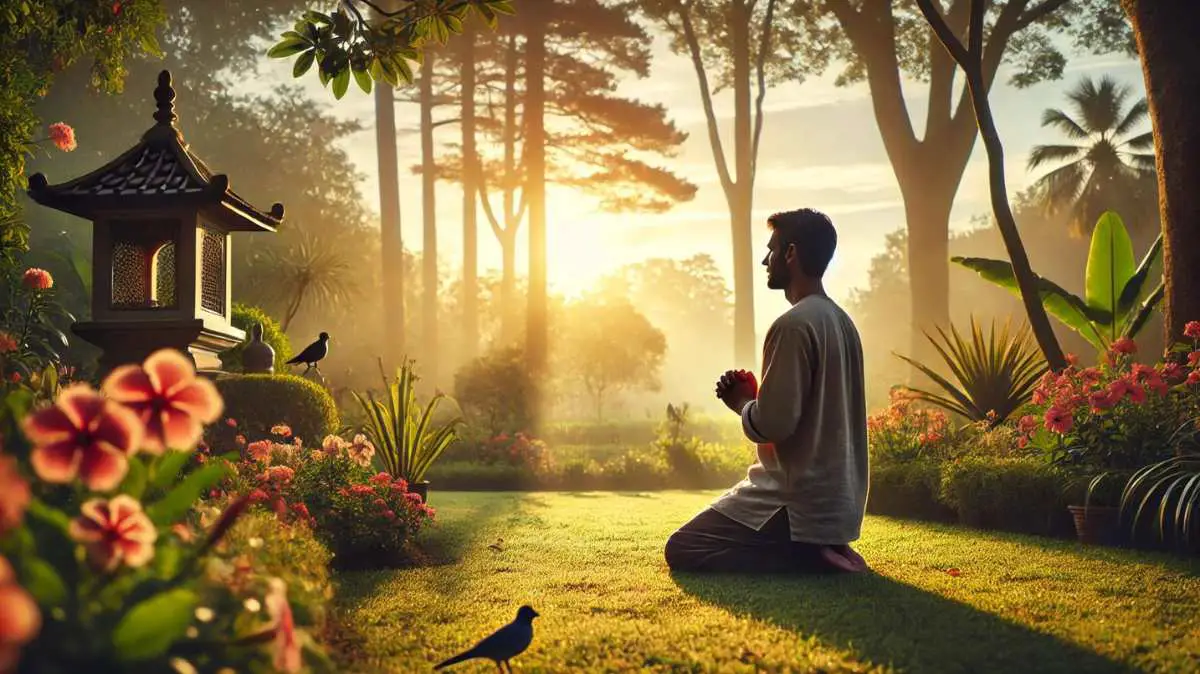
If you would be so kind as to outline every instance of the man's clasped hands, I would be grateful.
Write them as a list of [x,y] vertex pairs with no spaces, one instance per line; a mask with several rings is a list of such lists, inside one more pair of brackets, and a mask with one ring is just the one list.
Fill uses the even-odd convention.
[[731,410],[740,413],[747,403],[757,398],[758,384],[754,374],[745,370],[728,370],[716,381],[716,396],[724,402]]

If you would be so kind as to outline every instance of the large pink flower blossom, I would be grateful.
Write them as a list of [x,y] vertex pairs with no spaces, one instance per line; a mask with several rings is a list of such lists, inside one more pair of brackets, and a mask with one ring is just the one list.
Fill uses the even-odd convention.
[[1052,406],[1046,412],[1044,418],[1045,424],[1047,429],[1053,432],[1061,434],[1069,432],[1073,426],[1073,415],[1062,408],[1057,406]]
[[17,339],[7,332],[0,331],[0,354],[15,352],[19,347]]
[[368,440],[364,434],[356,434],[350,445],[346,450],[349,458],[362,467],[369,467],[376,450],[373,444]]
[[23,273],[22,280],[23,286],[29,290],[42,291],[52,288],[54,283],[53,278],[49,272],[43,269],[37,268],[29,268]]
[[14,672],[19,661],[22,646],[34,638],[40,630],[42,621],[39,608],[30,594],[16,583],[16,578],[13,570],[6,558],[0,556],[0,672]]
[[144,434],[144,426],[132,411],[104,398],[85,384],[73,384],[61,391],[54,406],[43,409],[27,416],[23,424],[24,432],[34,446],[30,461],[38,477],[51,483],[67,483],[79,476],[88,488],[97,491],[107,491],[117,486],[128,471],[128,457],[135,454]]
[[93,499],[86,502],[80,508],[81,515],[72,521],[69,528],[71,538],[85,545],[89,560],[95,568],[112,571],[122,564],[136,568],[144,565],[154,557],[154,544],[157,538],[156,528],[143,511],[140,503],[129,495],[121,494],[109,500]]
[[0,535],[18,526],[22,520],[31,498],[30,484],[19,474],[17,460],[12,456],[0,456]]
[[1137,352],[1137,347],[1135,342],[1128,337],[1122,337],[1112,342],[1110,349],[1115,354],[1131,355]]
[[1191,321],[1186,323],[1184,330],[1184,336],[1193,339],[1200,339],[1200,321]]
[[141,418],[146,426],[145,451],[159,455],[167,448],[190,451],[200,439],[204,424],[218,421],[223,410],[223,402],[214,384],[206,378],[197,377],[193,364],[179,351],[172,349],[162,349],[150,355],[142,365],[127,365],[116,368],[104,382],[103,390],[111,398],[134,410]]

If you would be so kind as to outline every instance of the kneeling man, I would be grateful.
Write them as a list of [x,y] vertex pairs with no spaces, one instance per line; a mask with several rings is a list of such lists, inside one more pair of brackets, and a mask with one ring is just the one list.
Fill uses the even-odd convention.
[[830,219],[820,212],[805,209],[774,215],[767,221],[772,231],[765,260],[768,289],[782,290],[792,306],[773,323],[765,338],[761,389],[751,373],[728,371],[717,381],[716,395],[741,417],[744,434],[758,445],[758,462],[749,468],[747,477],[671,536],[664,550],[669,567],[678,571],[775,572],[866,571],[866,562],[848,545],[859,538],[868,489],[867,427],[862,347],[857,330],[848,315],[826,295],[821,281],[836,248],[836,233]]

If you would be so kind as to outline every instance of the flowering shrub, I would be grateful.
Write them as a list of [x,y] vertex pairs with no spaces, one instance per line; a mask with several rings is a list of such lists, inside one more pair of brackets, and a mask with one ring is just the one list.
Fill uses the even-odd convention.
[[[273,437],[246,443],[242,459],[232,464],[228,478],[210,497],[225,498],[227,494],[244,496],[253,508],[273,512],[281,524],[311,527],[319,540],[328,545],[338,558],[368,566],[397,564],[408,553],[411,540],[434,517],[434,510],[423,503],[418,495],[408,491],[407,481],[382,473],[374,473],[369,469],[374,448],[364,436],[358,434],[349,442],[334,434],[324,438],[319,448],[306,449],[284,424],[272,428]],[[211,452],[206,450],[197,456],[201,462],[211,461]]]
[[5,266],[0,269],[0,284],[5,300],[0,311],[0,373],[11,382],[18,382],[49,366],[57,370],[62,362],[69,342],[64,329],[74,318],[55,300],[54,281],[49,272],[38,268],[29,268],[19,273],[16,269]]
[[875,460],[901,462],[927,458],[947,458],[955,447],[954,432],[945,413],[940,410],[913,406],[914,399],[911,393],[901,388],[891,391],[889,408],[868,418],[868,438],[871,455]]
[[[306,635],[295,624],[284,585],[246,569],[239,582],[216,581],[204,570],[249,502],[238,498],[200,518],[198,530],[192,526],[193,503],[227,473],[224,461],[187,463],[203,425],[218,420],[223,404],[211,383],[199,377],[183,354],[168,350],[152,354],[143,365],[117,368],[98,391],[83,383],[65,387],[51,404],[35,408],[35,393],[27,388],[10,389],[0,409],[0,428],[5,442],[0,461],[0,627],[0,671],[60,672],[101,671],[187,671],[189,667],[260,671],[268,665],[285,672],[300,672]],[[269,608],[263,615],[244,608],[251,599]]]
[[1170,359],[1151,366],[1133,361],[1138,346],[1125,337],[1113,343],[1103,363],[1096,367],[1080,368],[1074,362],[1060,373],[1046,373],[1035,391],[1032,403],[1017,425],[1023,436],[1020,440],[1046,452],[1054,463],[1089,470],[1131,470],[1168,457],[1181,448],[1195,446],[1200,395],[1200,322],[1188,323],[1186,335],[1192,339],[1191,349],[1181,348],[1187,355],[1186,363]]
[[537,472],[544,472],[551,469],[552,461],[545,443],[522,432],[511,435],[503,432],[479,443],[475,455],[477,461],[490,465],[502,464],[527,468]]

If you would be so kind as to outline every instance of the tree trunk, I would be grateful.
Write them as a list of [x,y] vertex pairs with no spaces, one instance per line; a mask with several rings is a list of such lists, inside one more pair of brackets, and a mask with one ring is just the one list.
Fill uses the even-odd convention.
[[735,310],[734,315],[734,359],[737,367],[755,369],[758,360],[755,339],[754,308],[754,266],[752,240],[753,177],[752,173],[751,96],[750,11],[744,0],[734,0],[732,10],[733,67],[735,124],[734,133],[736,179],[728,199],[731,210],[732,242]]
[[[932,179],[941,167],[929,166],[928,173],[920,174],[900,183],[908,227],[907,250],[911,304],[910,327],[910,352],[916,361],[932,365],[937,353],[925,336],[926,331],[935,334],[935,326],[945,328],[949,325],[949,219],[956,189],[937,186],[940,181]],[[922,382],[920,371],[913,368],[909,374],[915,378],[913,383]]]
[[388,368],[396,367],[405,353],[405,315],[403,277],[404,270],[399,187],[398,153],[396,139],[394,88],[380,80],[373,89],[376,117],[377,157],[379,178],[382,280],[381,305],[383,320],[380,351]]
[[1165,295],[1163,306],[1165,344],[1180,342],[1186,322],[1200,319],[1200,222],[1200,130],[1200,117],[1196,107],[1200,97],[1200,43],[1194,35],[1200,24],[1200,5],[1192,0],[1122,0],[1122,5],[1133,26],[1141,59],[1156,150],[1156,164],[1159,182],[1159,207],[1163,233],[1163,265],[1165,281]]
[[434,106],[433,87],[435,52],[426,49],[421,69],[419,89],[420,101],[420,120],[422,155],[422,204],[423,226],[422,276],[423,280],[422,319],[422,350],[424,354],[423,375],[431,382],[438,382],[438,331],[437,326],[438,276],[435,187],[436,183],[432,110]]
[[461,86],[462,90],[461,109],[461,123],[463,158],[463,266],[462,289],[462,342],[461,349],[464,362],[469,362],[477,356],[479,345],[478,284],[477,193],[479,188],[477,182],[478,160],[475,139],[475,41],[476,35],[473,23],[467,22],[462,38]]
[[528,170],[525,188],[529,196],[529,245],[528,304],[526,334],[526,346],[528,363],[534,382],[532,401],[534,434],[537,435],[543,421],[542,396],[548,356],[547,289],[545,138],[544,119],[545,100],[544,81],[545,57],[545,18],[535,13],[530,18],[526,46],[526,90],[524,150],[528,159]]
[[518,332],[517,327],[516,269],[515,265],[516,245],[516,235],[506,230],[499,240],[502,250],[502,270],[500,303],[501,325],[501,333],[504,346],[510,346],[516,341]]

